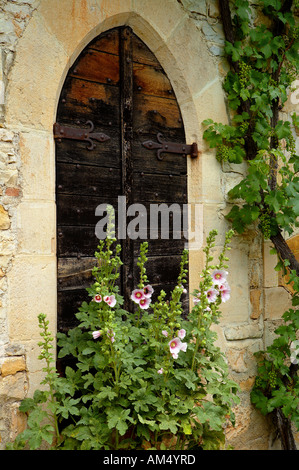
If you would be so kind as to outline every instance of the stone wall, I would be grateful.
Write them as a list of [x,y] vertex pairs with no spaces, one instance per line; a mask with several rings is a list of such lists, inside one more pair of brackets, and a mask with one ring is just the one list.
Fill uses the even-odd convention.
[[[227,192],[241,179],[245,169],[245,165],[218,164],[213,153],[202,139],[203,129],[201,124],[204,119],[211,118],[219,122],[229,122],[222,82],[228,70],[223,51],[224,39],[217,0],[26,0],[2,0],[0,10],[0,282],[0,449],[25,426],[24,418],[18,413],[18,405],[25,396],[31,396],[42,380],[42,366],[37,359],[39,334],[36,316],[41,312],[47,314],[53,333],[56,327],[56,250],[55,205],[55,154],[52,131],[59,94],[68,69],[85,45],[104,30],[124,24],[129,24],[159,59],[172,84],[183,116],[187,141],[197,141],[202,152],[200,158],[188,162],[188,201],[203,205],[203,238],[215,227],[219,232],[219,246],[215,248],[215,255],[219,251],[229,224],[224,218],[230,207]],[[227,355],[232,377],[241,385],[241,403],[236,409],[236,427],[227,429],[228,442],[237,449],[272,449],[272,425],[251,406],[249,394],[255,377],[256,365],[253,354],[270,342],[281,315],[289,306],[290,296],[274,269],[275,259],[269,252],[269,243],[264,243],[258,232],[253,228],[243,236],[235,238],[230,256],[230,283],[233,291],[230,301],[224,305],[221,324],[216,327],[220,346]],[[196,249],[190,258],[190,278],[191,290],[197,286],[203,262],[202,249]],[[289,102],[285,110],[286,118],[293,108]]]

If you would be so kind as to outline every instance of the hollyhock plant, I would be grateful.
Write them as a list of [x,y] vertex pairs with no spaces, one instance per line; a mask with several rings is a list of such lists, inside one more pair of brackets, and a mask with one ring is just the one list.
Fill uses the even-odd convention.
[[94,297],[94,301],[98,303],[100,303],[102,300],[102,296],[100,294],[96,294]]
[[[215,239],[211,236],[207,242],[206,256],[207,262],[198,289],[193,294],[201,301],[196,307],[186,311],[181,287],[187,276],[188,251],[184,250],[176,285],[169,295],[161,288],[154,303],[151,299],[152,288],[147,277],[145,268],[147,244],[141,243],[138,265],[140,269],[140,281],[130,297],[139,307],[138,311],[122,308],[124,300],[120,294],[117,274],[122,263],[117,250],[114,258],[111,246],[112,240],[100,241],[96,256],[99,262],[93,271],[95,283],[88,292],[92,299],[89,303],[84,301],[76,314],[80,324],[66,334],[58,334],[59,358],[73,356],[76,371],[67,366],[65,377],[56,377],[58,394],[54,393],[55,405],[51,407],[57,412],[58,433],[52,441],[61,449],[112,450],[144,450],[145,446],[159,450],[166,450],[218,449],[223,448],[225,441],[224,428],[229,422],[234,423],[231,408],[238,387],[229,378],[224,356],[214,343],[218,336],[211,333],[211,327],[220,315],[218,308],[221,302],[222,285],[212,286],[211,271],[216,268],[208,266],[211,260],[210,251]],[[40,432],[39,425],[36,430],[27,429],[25,437]],[[225,268],[222,257],[217,268]],[[94,301],[97,292],[96,302],[103,301],[100,309]]]

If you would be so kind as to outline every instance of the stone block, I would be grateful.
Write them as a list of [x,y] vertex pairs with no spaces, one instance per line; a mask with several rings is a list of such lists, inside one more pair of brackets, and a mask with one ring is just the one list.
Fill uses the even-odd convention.
[[[178,26],[183,19],[188,17],[187,13],[181,8],[178,2],[173,2],[173,0],[165,0],[162,2],[159,0],[151,0],[151,2],[146,2],[143,0],[133,0],[133,11],[135,12],[148,22],[151,27],[158,33],[163,41],[166,41],[169,36],[171,36]],[[136,26],[138,28],[137,23]]]
[[55,202],[45,202],[47,201],[36,202],[22,201],[17,208],[18,226],[18,243],[19,241],[18,252],[21,254],[43,254],[48,255],[53,254],[53,248],[56,235],[55,231],[56,223],[56,209]]
[[1,204],[0,206],[0,230],[5,230],[9,229],[10,225],[10,220],[8,212]]
[[30,20],[19,42],[13,66],[10,75],[7,89],[6,110],[6,119],[8,127],[19,126],[32,127],[38,129],[47,129],[52,131],[57,101],[57,94],[67,67],[68,57],[65,51],[54,35],[50,33],[43,20],[38,14],[34,14]]
[[40,338],[40,334],[37,317],[41,312],[47,315],[48,320],[56,324],[56,278],[57,274],[56,269],[56,256],[18,255],[14,259],[13,264],[8,274],[8,290],[10,295],[8,306],[8,321],[9,335],[14,342],[22,342]]
[[24,357],[8,357],[10,358],[6,358],[1,367],[1,373],[2,377],[5,377],[9,375],[13,375],[17,373],[18,372],[26,370],[26,363]]
[[271,288],[266,288],[264,291],[265,305],[264,303],[265,313],[265,319],[276,320],[280,319],[285,311],[291,308],[291,295],[282,287],[273,287]]
[[224,330],[225,336],[228,341],[234,341],[248,339],[261,338],[263,334],[263,326],[259,323],[246,323],[248,324],[243,324],[231,325],[225,326]]
[[27,416],[26,414],[19,411],[19,404],[18,402],[13,404],[10,408],[10,416],[11,414],[10,423],[11,423],[10,428],[10,438],[13,442],[18,435],[19,434],[26,429],[27,421]]
[[262,278],[262,274],[261,261],[258,259],[250,259],[249,268],[249,279],[250,287],[253,288],[257,288],[261,286],[263,281]]
[[35,199],[38,197],[39,200],[55,200],[55,147],[52,133],[38,132],[22,132],[20,135],[20,142],[19,142],[21,161],[22,189],[24,199]]
[[[213,59],[208,50],[206,42],[202,40],[200,33],[193,20],[186,16],[178,25],[167,39],[166,44],[161,43],[159,49],[153,50],[168,76],[172,84],[178,100],[179,104],[190,101],[190,95],[194,101],[198,95],[206,95],[206,91],[211,87],[211,83],[218,80],[218,71]],[[197,57],[199,60],[186,60],[186,50],[189,57]],[[213,103],[209,103],[209,108],[213,111]]]
[[251,313],[250,318],[253,319],[258,319],[260,316],[262,312],[261,303],[261,289],[254,289],[250,290],[250,297],[251,309]]
[[27,381],[26,372],[22,371],[13,375],[9,375],[4,377],[0,376],[0,403],[2,399],[3,400],[7,401],[8,399],[23,400],[27,393],[27,385],[28,387]]
[[[222,324],[240,323],[247,322],[249,317],[250,304],[249,295],[248,266],[248,260],[247,253],[244,251],[235,247],[234,242],[232,242],[232,248],[228,254],[229,258],[228,267],[228,280],[231,290],[231,295],[229,300],[225,303],[221,303],[221,310],[222,314],[221,321]],[[219,254],[220,249],[216,248]]]
[[61,44],[68,55],[72,56],[72,62],[76,57],[87,44],[100,33],[115,26],[125,24],[131,9],[131,0],[81,0],[71,1],[51,0],[50,4],[47,0],[40,3],[39,12],[42,16],[46,27],[51,33]]

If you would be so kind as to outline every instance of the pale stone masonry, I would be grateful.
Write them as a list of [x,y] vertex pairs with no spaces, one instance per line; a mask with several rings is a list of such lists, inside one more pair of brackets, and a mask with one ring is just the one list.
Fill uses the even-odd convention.
[[[38,313],[44,312],[50,321],[51,331],[56,332],[56,262],[55,149],[52,132],[60,92],[69,67],[86,45],[102,31],[125,24],[129,25],[157,57],[171,81],[183,117],[187,141],[196,141],[202,153],[198,159],[188,161],[188,199],[203,206],[202,238],[215,228],[219,231],[217,254],[229,224],[224,217],[229,211],[228,191],[241,180],[245,170],[245,165],[220,165],[202,138],[204,119],[211,118],[218,122],[230,122],[222,82],[228,70],[223,51],[224,38],[217,0],[2,0],[0,7],[0,372],[0,449],[25,427],[24,417],[18,412],[19,403],[24,397],[32,395],[42,379],[42,365],[38,359],[39,349]],[[235,238],[230,252],[229,275],[232,292],[230,301],[224,304],[221,324],[216,327],[219,344],[227,356],[232,376],[241,385],[241,403],[236,409],[236,427],[227,429],[228,442],[236,449],[273,449],[271,423],[251,406],[250,393],[256,371],[255,352],[269,344],[281,315],[289,307],[290,295],[274,268],[276,261],[256,229],[252,227],[246,234]],[[199,248],[190,255],[190,291],[197,286],[204,258]],[[283,112],[286,117],[299,107],[289,101]],[[261,21],[259,14],[254,8],[254,21]],[[276,440],[273,448],[280,448]]]

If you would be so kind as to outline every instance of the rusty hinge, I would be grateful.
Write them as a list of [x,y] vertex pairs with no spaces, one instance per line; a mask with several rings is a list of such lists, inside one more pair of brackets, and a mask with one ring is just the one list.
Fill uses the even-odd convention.
[[61,125],[57,123],[54,124],[54,138],[60,141],[64,138],[65,139],[70,139],[75,140],[86,141],[90,144],[86,147],[89,151],[95,148],[95,143],[92,141],[95,140],[99,142],[103,142],[109,140],[110,138],[109,136],[101,132],[93,132],[94,128],[92,121],[87,121],[85,125],[89,125],[89,128],[85,129],[86,128],[81,128],[69,127]]
[[160,132],[157,135],[157,142],[151,141],[151,140],[143,142],[142,145],[148,149],[157,149],[157,158],[162,161],[161,153],[173,153],[180,154],[184,156],[189,155],[193,158],[198,157],[198,148],[196,142],[190,145],[164,141],[162,140],[163,136]]

